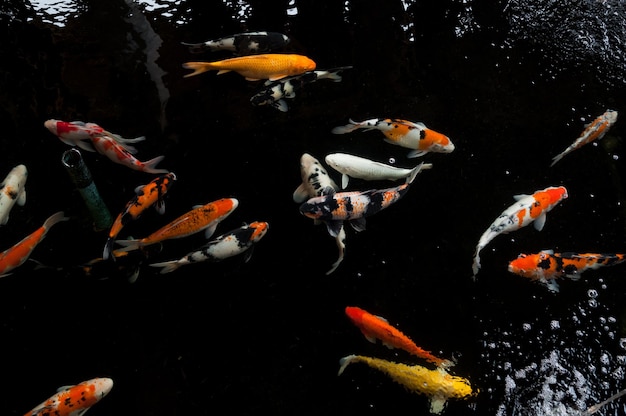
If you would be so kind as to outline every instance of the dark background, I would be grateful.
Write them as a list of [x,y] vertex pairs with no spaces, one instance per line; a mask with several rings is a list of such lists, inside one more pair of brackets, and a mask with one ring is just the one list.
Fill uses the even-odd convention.
[[[624,265],[585,273],[579,282],[563,281],[558,295],[507,272],[506,264],[521,252],[554,251],[624,252],[624,153],[622,120],[596,145],[586,145],[550,168],[551,158],[567,147],[590,121],[610,107],[624,115],[624,7],[620,2],[416,1],[297,2],[296,15],[290,2],[247,1],[248,9],[230,2],[184,1],[155,4],[117,0],[67,2],[69,8],[58,13],[38,3],[10,2],[0,6],[0,177],[20,162],[29,168],[26,206],[13,208],[9,222],[0,231],[1,248],[12,246],[60,209],[72,220],[55,226],[31,256],[46,267],[28,263],[0,281],[0,415],[22,415],[54,393],[56,388],[100,376],[114,379],[113,391],[89,411],[91,415],[322,414],[379,415],[402,411],[428,416],[427,398],[406,391],[382,374],[363,365],[350,366],[337,378],[340,357],[359,354],[424,365],[405,353],[368,343],[344,315],[345,306],[358,306],[384,317],[424,348],[458,362],[451,372],[468,378],[481,393],[469,401],[450,401],[445,415],[536,415],[575,414],[625,388]],[[250,221],[269,221],[270,229],[247,264],[240,257],[214,264],[192,265],[163,276],[144,264],[134,285],[126,279],[139,259],[85,268],[81,265],[101,255],[107,232],[94,231],[86,208],[59,160],[67,147],[42,126],[48,118],[94,122],[125,137],[147,136],[137,147],[140,160],[166,155],[160,166],[174,171],[179,179],[169,193],[163,217],[151,210],[123,229],[122,237],[143,237],[195,206],[225,197],[239,198],[239,208],[219,226],[216,235]],[[300,182],[299,157],[306,151],[322,161],[327,152],[347,152],[407,167],[417,162],[406,158],[407,150],[384,142],[379,131],[336,136],[329,130],[348,121],[377,117],[416,120],[451,137],[456,151],[422,157],[434,167],[420,174],[408,194],[400,202],[368,219],[367,230],[358,234],[348,228],[346,258],[333,275],[324,275],[338,255],[333,238],[300,215],[291,195]],[[180,42],[199,42],[249,30],[270,30],[288,34],[294,40],[285,50],[314,58],[319,69],[353,65],[340,83],[321,81],[310,85],[290,101],[287,114],[248,103],[258,86],[233,73],[184,78],[183,61],[227,59],[227,52],[192,56]],[[567,187],[570,197],[552,211],[541,233],[530,227],[495,239],[482,253],[483,268],[474,283],[470,277],[473,251],[481,234],[517,195],[560,184]],[[151,176],[114,164],[101,155],[82,152],[100,193],[114,216]],[[203,244],[202,234],[156,246],[150,261],[177,259]],[[350,190],[392,186],[391,182],[369,183],[352,179]],[[605,407],[600,414],[626,414],[620,401]]]

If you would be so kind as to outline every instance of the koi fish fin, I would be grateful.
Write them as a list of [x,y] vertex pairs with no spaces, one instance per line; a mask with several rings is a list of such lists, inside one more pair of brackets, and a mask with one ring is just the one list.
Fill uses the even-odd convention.
[[281,99],[272,102],[271,105],[271,106],[282,112],[287,112],[289,108],[288,105],[285,100]]
[[368,342],[375,344],[377,340],[378,339],[367,332],[362,330],[362,333]]
[[253,253],[254,247],[250,247],[243,255],[243,259],[244,263],[248,263],[251,258]]
[[111,257],[114,262],[115,260],[115,256],[111,256],[111,253],[113,245],[116,239],[112,238],[108,238],[106,242],[103,250],[103,254],[102,256],[103,260],[107,260]]
[[330,221],[326,221],[326,224],[328,232],[332,237],[337,238],[338,234],[342,231],[343,227],[343,221],[339,220],[328,220]]
[[544,280],[540,280],[547,288],[549,290],[554,293],[559,293],[560,289],[558,282],[554,279],[546,280],[548,279],[542,279]]
[[350,124],[345,125],[336,127],[331,130],[331,133],[336,134],[343,134],[352,132],[360,128],[362,128],[361,127],[360,123],[355,122],[351,119],[349,120]]
[[547,254],[552,255],[554,254],[554,250],[550,249],[546,250],[541,250],[540,253],[544,253]]
[[308,199],[308,194],[306,191],[305,185],[304,184],[300,184],[296,189],[294,192],[292,197],[294,202],[298,203],[302,203]]
[[44,222],[43,227],[47,230],[51,228],[51,227],[59,222],[69,220],[70,218],[65,216],[63,211],[60,211],[52,215]]
[[[415,158],[420,157],[426,154],[427,153],[426,151],[418,150],[411,150],[407,155],[408,158]],[[391,143],[393,143],[392,141]]]
[[122,246],[124,247],[115,250],[119,252],[124,252],[136,250],[140,248],[141,248],[141,244],[139,240],[131,239],[127,239],[129,240],[116,240],[116,243]]
[[515,201],[518,201],[522,199],[531,196],[527,194],[517,194],[519,195],[514,195],[513,197]]
[[23,188],[19,195],[16,202],[19,206],[24,206],[26,202],[26,190],[24,189]]
[[[261,80],[259,78],[255,78],[245,77],[246,80],[251,81],[257,81]],[[224,71],[219,71],[218,74],[219,75],[225,72],[229,72],[231,70],[222,70]]]
[[182,265],[176,260],[172,260],[174,261],[169,261],[150,264],[149,266],[154,267],[161,267],[160,274],[164,274],[172,272],[180,267]]
[[343,175],[342,173],[342,189],[345,189],[347,186],[349,182],[350,177],[348,175],[344,173]]
[[430,400],[430,412],[433,414],[441,414],[444,409],[446,403],[446,399],[442,397],[437,396],[433,396]]
[[[271,81],[274,81],[282,79],[288,76],[286,75],[288,74],[277,74],[279,75],[274,75],[267,78]],[[253,78],[252,80],[254,80]]]
[[131,283],[135,283],[139,276],[140,271],[140,267],[138,265],[135,270],[128,276],[128,282]]
[[342,357],[339,361],[340,367],[338,372],[338,376],[340,376],[343,372],[347,366],[353,362],[356,362],[358,359],[356,355],[347,355],[349,356]]
[[91,142],[86,141],[82,140],[80,140],[75,143],[79,146],[78,147],[86,151],[93,152],[97,152],[91,143]]
[[161,155],[147,161],[143,163],[144,167],[142,170],[143,171],[147,173],[159,174],[162,173],[169,173],[169,171],[165,169],[158,169],[157,170],[156,165],[163,160],[165,156]]
[[205,238],[208,239],[213,235],[216,229],[217,225],[216,223],[206,228],[205,233]]
[[541,231],[543,228],[545,224],[546,220],[546,213],[544,212],[545,213],[540,214],[535,220],[533,224],[534,228],[538,231]]
[[366,228],[366,222],[365,218],[357,218],[355,219],[349,221],[349,222],[353,229],[358,232],[364,231]]
[[163,200],[160,200],[154,205],[156,212],[162,215],[165,213],[165,203]]
[[343,260],[345,251],[345,240],[346,236],[344,228],[342,226],[336,238],[336,242],[338,247],[339,253],[337,260],[333,264],[330,269],[325,274],[328,275],[335,271],[336,269]]
[[[407,184],[411,184],[419,173],[420,173],[422,169],[426,168],[427,169],[433,166],[429,163],[427,164],[421,161],[421,163],[411,170],[411,172],[407,178],[405,182]],[[424,166],[428,165],[428,167]]]
[[[214,69],[210,63],[204,62],[187,62],[183,63],[182,67],[188,69],[193,69],[194,72],[184,75],[184,77],[189,77],[197,75],[210,70]],[[229,70],[219,70],[218,74],[231,71]]]
[[557,162],[561,160],[561,159],[569,152],[565,151],[552,158],[552,163],[551,161],[550,167],[554,166]]
[[113,138],[116,141],[121,144],[134,143],[146,140],[146,136],[139,136],[132,139],[127,139],[118,134],[112,133],[108,131],[105,130],[104,133],[109,136]]
[[12,274],[14,273],[6,273],[4,274],[0,274],[0,278],[11,275]]

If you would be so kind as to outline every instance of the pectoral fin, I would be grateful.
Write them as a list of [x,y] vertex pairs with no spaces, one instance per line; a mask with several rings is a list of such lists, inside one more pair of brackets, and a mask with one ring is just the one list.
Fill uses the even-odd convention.
[[430,400],[430,412],[433,414],[441,414],[444,408],[446,403],[446,399],[441,397],[432,397]]
[[546,219],[546,215],[547,214],[543,213],[539,215],[534,222],[534,227],[537,231],[541,231],[543,228],[545,224]]
[[16,201],[19,206],[24,206],[26,202],[26,190],[24,189],[22,189],[22,191],[19,195],[17,201]]

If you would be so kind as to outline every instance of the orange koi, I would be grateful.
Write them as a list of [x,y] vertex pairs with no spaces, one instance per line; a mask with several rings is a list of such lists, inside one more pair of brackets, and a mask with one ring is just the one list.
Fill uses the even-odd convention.
[[562,152],[553,158],[550,166],[553,166],[566,155],[579,148],[593,141],[603,138],[610,128],[617,122],[618,111],[608,110],[606,112],[599,116],[589,124],[586,125],[584,130],[578,138],[568,147]]
[[434,414],[440,414],[444,409],[448,399],[467,399],[476,394],[473,390],[468,379],[457,376],[451,375],[442,367],[433,370],[417,365],[408,365],[371,357],[356,355],[350,355],[340,359],[340,368],[338,374],[340,376],[349,364],[360,362],[366,364],[370,367],[384,373],[411,392],[428,396],[430,401],[430,412]]
[[23,239],[12,247],[0,253],[0,277],[8,275],[10,271],[22,265],[29,257],[38,244],[42,241],[51,227],[59,222],[69,220],[69,218],[64,216],[63,212],[59,211],[48,218],[41,227]]
[[552,250],[544,250],[540,252],[532,254],[520,254],[516,259],[509,262],[508,269],[509,272],[543,283],[551,290],[556,292],[560,291],[555,279],[566,277],[574,280],[578,280],[583,272],[587,270],[600,268],[606,266],[616,265],[626,261],[626,254],[614,253],[578,253],[572,252],[556,253]]
[[233,212],[238,207],[238,200],[234,198],[223,198],[201,206],[197,206],[143,239],[117,240],[117,243],[123,246],[119,251],[129,251],[137,249],[166,240],[181,238],[200,232],[204,230],[206,238],[210,238],[213,234],[218,224]]
[[108,259],[110,255],[113,244],[117,236],[125,225],[131,221],[139,218],[144,211],[151,206],[155,206],[157,211],[162,215],[165,211],[165,207],[163,198],[176,179],[175,173],[169,173],[156,178],[144,186],[140,186],[135,189],[136,196],[126,204],[125,208],[117,217],[110,229],[103,253],[103,259]]
[[553,209],[559,202],[568,197],[566,187],[560,186],[558,187],[550,187],[537,191],[531,195],[517,195],[513,197],[517,202],[502,212],[483,234],[478,243],[475,251],[472,269],[474,279],[480,268],[480,258],[479,253],[487,244],[497,236],[501,234],[505,234],[519,229],[533,223],[536,230],[541,231],[546,221],[546,213]]
[[187,77],[193,76],[211,70],[218,70],[218,75],[232,71],[236,72],[245,77],[246,80],[254,81],[263,79],[276,80],[289,76],[302,74],[308,71],[313,71],[316,67],[316,63],[306,56],[294,54],[260,54],[232,58],[213,62],[188,62],[183,64],[183,68],[192,69],[195,71],[184,76]]
[[361,331],[367,340],[375,344],[377,338],[388,348],[398,348],[416,356],[424,359],[438,366],[450,367],[454,364],[450,361],[439,358],[418,346],[406,335],[388,323],[386,319],[372,314],[358,307],[352,307],[350,306],[345,308],[345,313],[350,319]]
[[113,386],[113,381],[109,378],[95,378],[75,385],[60,388],[58,392],[45,401],[24,415],[26,416],[81,416],[110,392]]
[[422,156],[429,152],[445,153],[449,153],[453,151],[455,147],[451,140],[443,134],[428,128],[421,122],[413,122],[401,119],[385,119],[376,118],[358,122],[350,120],[348,125],[336,127],[330,131],[334,134],[343,134],[351,132],[361,128],[368,130],[380,130],[385,136],[388,143],[411,149],[407,157],[412,158]]

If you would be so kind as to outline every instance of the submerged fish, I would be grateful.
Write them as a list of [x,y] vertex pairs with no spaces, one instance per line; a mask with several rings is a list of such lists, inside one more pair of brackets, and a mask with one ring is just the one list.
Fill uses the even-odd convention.
[[141,239],[117,240],[116,242],[124,247],[117,250],[121,251],[129,251],[137,249],[166,240],[181,238],[203,231],[205,232],[205,237],[210,238],[213,234],[218,224],[232,213],[238,207],[238,200],[234,198],[223,198],[204,205],[194,207],[193,209],[182,215],[146,237]]
[[114,241],[124,226],[131,221],[140,217],[147,208],[154,206],[161,215],[165,212],[164,197],[176,179],[175,173],[169,173],[156,178],[144,186],[140,186],[135,189],[135,197],[128,202],[123,210],[117,217],[111,226],[103,252],[103,259],[108,259],[111,252]]
[[447,400],[452,399],[468,399],[475,394],[468,379],[449,374],[446,370],[441,367],[433,370],[417,365],[408,365],[371,357],[356,355],[350,355],[340,359],[340,368],[338,374],[340,376],[349,364],[359,362],[384,373],[411,392],[426,395],[430,401],[430,412],[434,414],[441,414],[445,407]]
[[[112,133],[106,130],[97,124],[93,123],[86,123],[82,121],[76,121],[68,122],[54,119],[50,119],[44,122],[44,126],[52,133],[58,137],[64,143],[71,146],[77,146],[86,151],[95,152],[95,150],[91,144],[90,140],[95,136],[104,135],[111,137],[119,143],[125,145],[145,140],[145,135],[131,139],[127,139],[117,134]],[[133,147],[127,146],[127,150],[132,151]]]
[[626,260],[626,254],[616,253],[580,253],[570,252],[556,253],[552,250],[544,250],[540,252],[532,254],[520,254],[516,259],[509,262],[508,269],[509,272],[543,283],[552,291],[558,292],[559,288],[556,279],[567,277],[573,280],[578,280],[584,271],[619,264]]
[[423,162],[411,169],[401,168],[374,161],[366,158],[344,153],[334,153],[326,155],[325,159],[326,163],[342,174],[342,188],[346,188],[349,182],[350,177],[366,180],[392,180],[405,179],[409,182],[412,182],[416,175],[423,169],[428,169],[432,168],[432,164]]
[[25,185],[28,175],[28,171],[25,165],[19,164],[12,169],[0,184],[0,225],[5,225],[8,221],[10,212],[16,203],[21,206],[25,205],[26,199],[26,194]]
[[385,136],[388,143],[411,149],[406,157],[413,158],[422,156],[429,152],[444,153],[449,153],[453,151],[455,147],[451,140],[445,135],[430,129],[420,122],[414,122],[401,119],[379,118],[376,118],[358,122],[349,119],[350,123],[344,126],[335,127],[330,131],[334,134],[345,134],[359,129],[374,130],[372,129],[380,130]]
[[559,202],[568,197],[566,187],[560,186],[558,187],[550,187],[537,191],[531,195],[518,195],[514,196],[516,202],[500,214],[483,234],[480,238],[475,251],[472,269],[474,279],[480,268],[480,251],[492,240],[497,236],[501,234],[505,234],[519,229],[533,223],[536,230],[541,231],[546,221],[546,213],[553,209]]
[[553,166],[566,155],[579,148],[593,141],[603,138],[610,128],[617,122],[618,111],[608,110],[606,112],[599,116],[589,124],[586,125],[586,127],[579,137],[568,147],[562,152],[553,158],[550,166]]
[[212,52],[217,51],[230,51],[240,55],[246,55],[262,53],[272,51],[281,48],[290,42],[290,38],[286,35],[276,32],[258,31],[260,32],[251,32],[239,33],[224,37],[200,43],[181,43],[189,48],[190,53],[202,53],[208,51]]
[[95,378],[83,382],[73,386],[66,386],[59,389],[59,391],[48,399],[25,414],[25,416],[81,416],[110,392],[113,386],[113,381],[109,378]]
[[273,81],[266,82],[264,86],[255,95],[251,97],[251,103],[256,106],[269,105],[283,112],[288,111],[288,106],[284,98],[294,98],[297,91],[301,89],[306,85],[322,79],[329,79],[335,82],[339,82],[343,79],[340,74],[346,69],[352,68],[351,66],[347,66],[326,70],[309,71],[302,74],[283,78]]
[[306,56],[294,54],[262,54],[258,55],[251,55],[233,58],[212,62],[188,62],[183,64],[183,68],[192,69],[195,71],[184,76],[187,77],[193,76],[207,71],[214,70],[218,70],[218,75],[232,71],[237,72],[248,80],[253,81],[264,79],[277,80],[289,76],[301,74],[305,72],[314,70],[316,66],[315,62]]
[[152,267],[162,267],[160,274],[170,273],[182,266],[200,262],[218,262],[237,255],[244,254],[246,263],[251,258],[253,246],[260,241],[267,232],[269,228],[269,223],[255,221],[221,235],[214,240],[210,241],[199,249],[184,256],[178,260],[169,261],[151,264]]
[[59,222],[69,220],[62,211],[61,211],[54,214],[47,219],[42,226],[13,246],[0,254],[0,277],[8,275],[10,271],[22,265],[29,257],[38,244],[44,239],[51,227]]
[[368,341],[375,343],[377,339],[389,348],[398,348],[434,364],[446,368],[451,367],[453,363],[435,356],[429,352],[416,345],[409,337],[388,323],[386,319],[372,314],[358,307],[352,307],[350,306],[345,308],[345,313],[356,327],[357,326]]
[[164,159],[163,155],[154,158],[145,162],[139,160],[133,156],[131,151],[128,150],[128,146],[125,146],[119,143],[113,138],[107,135],[97,135],[91,138],[91,141],[97,151],[108,158],[115,163],[122,165],[137,171],[155,174],[168,173],[168,170],[164,169],[156,168],[156,165]]

